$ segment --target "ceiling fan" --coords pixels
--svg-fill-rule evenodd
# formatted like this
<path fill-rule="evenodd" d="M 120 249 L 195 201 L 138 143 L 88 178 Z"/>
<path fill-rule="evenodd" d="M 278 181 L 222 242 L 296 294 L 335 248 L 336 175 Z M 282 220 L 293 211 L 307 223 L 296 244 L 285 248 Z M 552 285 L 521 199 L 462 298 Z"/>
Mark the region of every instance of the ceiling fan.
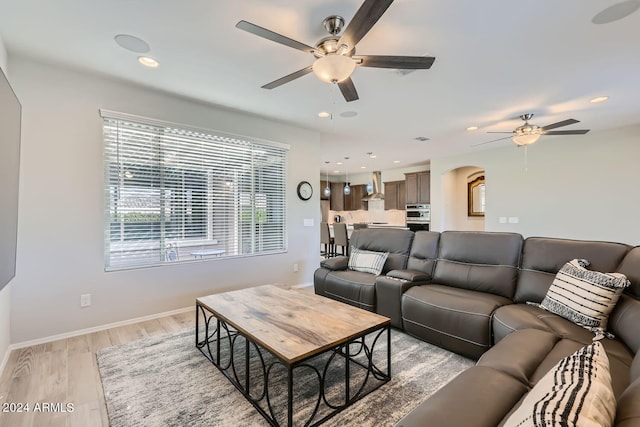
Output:
<path fill-rule="evenodd" d="M 520 117 L 525 123 L 510 132 L 487 132 L 490 133 L 507 133 L 512 134 L 509 136 L 473 145 L 474 146 L 482 145 L 506 139 L 511 138 L 514 143 L 519 146 L 523 146 L 535 143 L 543 135 L 578 135 L 585 134 L 590 131 L 589 129 L 575 130 L 561 130 L 559 131 L 551 130 L 580 122 L 574 119 L 569 119 L 540 127 L 540 126 L 529 124 L 529 120 L 533 117 L 532 113 L 519 115 Z"/>
<path fill-rule="evenodd" d="M 267 29 L 243 20 L 237 23 L 235 27 L 267 39 L 313 55 L 316 59 L 313 64 L 262 86 L 266 89 L 272 89 L 312 72 L 321 80 L 338 85 L 346 101 L 350 102 L 359 99 L 358 95 L 351 77 L 356 66 L 382 68 L 405 69 L 429 69 L 436 58 L 425 56 L 400 56 L 356 55 L 356 44 L 364 37 L 390 6 L 393 0 L 365 0 L 351 21 L 346 27 L 342 35 L 338 37 L 345 23 L 344 17 L 334 15 L 327 17 L 323 22 L 324 27 L 331 35 L 321 39 L 312 47 Z"/>

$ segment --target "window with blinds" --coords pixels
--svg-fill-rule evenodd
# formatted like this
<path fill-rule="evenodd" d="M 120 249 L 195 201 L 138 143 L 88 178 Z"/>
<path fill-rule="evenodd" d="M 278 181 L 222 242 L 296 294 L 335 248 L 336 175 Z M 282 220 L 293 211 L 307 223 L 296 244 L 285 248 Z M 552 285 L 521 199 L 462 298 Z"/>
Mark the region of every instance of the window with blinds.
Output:
<path fill-rule="evenodd" d="M 286 251 L 286 182 L 288 145 L 270 142 L 250 140 L 242 137 L 193 129 L 173 124 L 102 110 L 105 156 L 105 269 L 114 270 L 209 259 L 213 257 L 237 257 Z"/>

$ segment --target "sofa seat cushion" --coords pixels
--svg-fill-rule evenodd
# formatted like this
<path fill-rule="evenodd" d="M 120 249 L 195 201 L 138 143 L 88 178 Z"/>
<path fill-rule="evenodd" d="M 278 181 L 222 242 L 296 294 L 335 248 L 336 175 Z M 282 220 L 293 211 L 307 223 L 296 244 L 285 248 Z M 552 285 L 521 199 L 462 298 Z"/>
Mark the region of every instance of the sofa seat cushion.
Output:
<path fill-rule="evenodd" d="M 345 270 L 341 271 L 333 271 L 327 274 L 325 278 L 324 288 L 325 296 L 369 311 L 375 311 L 375 281 L 377 276 L 368 273 L 350 270 Z"/>
<path fill-rule="evenodd" d="M 406 331 L 426 341 L 468 357 L 478 359 L 492 344 L 491 333 L 491 316 L 498 307 L 512 303 L 509 299 L 496 295 L 481 292 L 434 284 L 412 287 L 403 295 L 402 302 L 403 325 Z"/>

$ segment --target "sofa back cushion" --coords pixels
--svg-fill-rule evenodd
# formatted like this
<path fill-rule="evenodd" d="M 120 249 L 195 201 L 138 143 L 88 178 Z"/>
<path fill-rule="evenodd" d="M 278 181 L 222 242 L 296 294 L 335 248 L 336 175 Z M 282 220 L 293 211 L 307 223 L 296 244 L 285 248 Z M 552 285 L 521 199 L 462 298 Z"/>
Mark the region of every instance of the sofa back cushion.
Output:
<path fill-rule="evenodd" d="M 617 271 L 625 275 L 631 283 L 631 286 L 626 289 L 625 292 L 632 295 L 636 298 L 640 299 L 640 245 L 631 249 L 626 255 L 619 266 Z"/>
<path fill-rule="evenodd" d="M 437 256 L 440 233 L 431 231 L 417 231 L 414 238 L 407 265 L 407 269 L 411 270 L 420 271 L 431 275 L 434 267 Z"/>
<path fill-rule="evenodd" d="M 629 250 L 630 246 L 620 243 L 589 241 L 582 241 L 566 239 L 535 237 L 529 237 L 524 242 L 522 253 L 521 268 L 514 300 L 517 303 L 524 303 L 528 302 L 541 303 L 556 275 L 566 262 L 577 258 L 589 260 L 591 270 L 605 272 L 616 272 L 620 263 Z"/>
<path fill-rule="evenodd" d="M 640 348 L 640 301 L 629 295 L 623 294 L 609 317 L 608 329 L 618 338 L 623 341 L 630 350 L 635 354 L 639 354 Z"/>
<path fill-rule="evenodd" d="M 515 290 L 519 260 L 523 239 L 521 235 L 513 233 L 477 232 L 447 231 L 441 233 L 437 260 L 433 275 L 433 283 L 490 293 L 512 299 Z"/>
<path fill-rule="evenodd" d="M 414 233 L 409 230 L 376 228 L 355 229 L 350 239 L 350 247 L 369 251 L 380 252 L 388 252 L 389 254 L 382 270 L 382 275 L 393 269 L 405 269 L 414 237 Z"/>

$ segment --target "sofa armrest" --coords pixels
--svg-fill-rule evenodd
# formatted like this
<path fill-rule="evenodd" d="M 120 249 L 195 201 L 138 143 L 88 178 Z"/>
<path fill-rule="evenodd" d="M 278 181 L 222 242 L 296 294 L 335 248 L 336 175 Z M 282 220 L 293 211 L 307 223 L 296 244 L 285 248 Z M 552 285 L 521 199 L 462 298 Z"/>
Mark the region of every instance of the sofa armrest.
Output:
<path fill-rule="evenodd" d="M 402 320 L 401 307 L 402 296 L 404 292 L 413 286 L 426 283 L 419 280 L 404 280 L 401 276 L 410 279 L 418 279 L 424 276 L 424 273 L 413 271 L 417 274 L 396 274 L 393 272 L 405 273 L 409 270 L 392 270 L 385 276 L 379 276 L 376 280 L 375 284 L 376 296 L 376 312 L 391 319 L 391 325 L 401 329 L 403 328 Z"/>
<path fill-rule="evenodd" d="M 331 258 L 324 260 L 320 262 L 321 267 L 331 270 L 346 270 L 348 267 L 348 262 L 349 258 L 346 256 L 339 256 Z"/>
<path fill-rule="evenodd" d="M 450 427 L 466 426 L 485 427 L 496 427 L 525 393 L 529 391 L 529 387 L 507 374 L 491 368 L 480 366 L 475 366 L 463 372 L 414 409 L 397 423 L 394 427 L 420 427 L 427 426 Z"/>
<path fill-rule="evenodd" d="M 424 272 L 415 270 L 392 270 L 387 273 L 386 276 L 391 278 L 398 279 L 409 282 L 424 284 L 431 281 L 432 277 L 429 273 Z"/>

